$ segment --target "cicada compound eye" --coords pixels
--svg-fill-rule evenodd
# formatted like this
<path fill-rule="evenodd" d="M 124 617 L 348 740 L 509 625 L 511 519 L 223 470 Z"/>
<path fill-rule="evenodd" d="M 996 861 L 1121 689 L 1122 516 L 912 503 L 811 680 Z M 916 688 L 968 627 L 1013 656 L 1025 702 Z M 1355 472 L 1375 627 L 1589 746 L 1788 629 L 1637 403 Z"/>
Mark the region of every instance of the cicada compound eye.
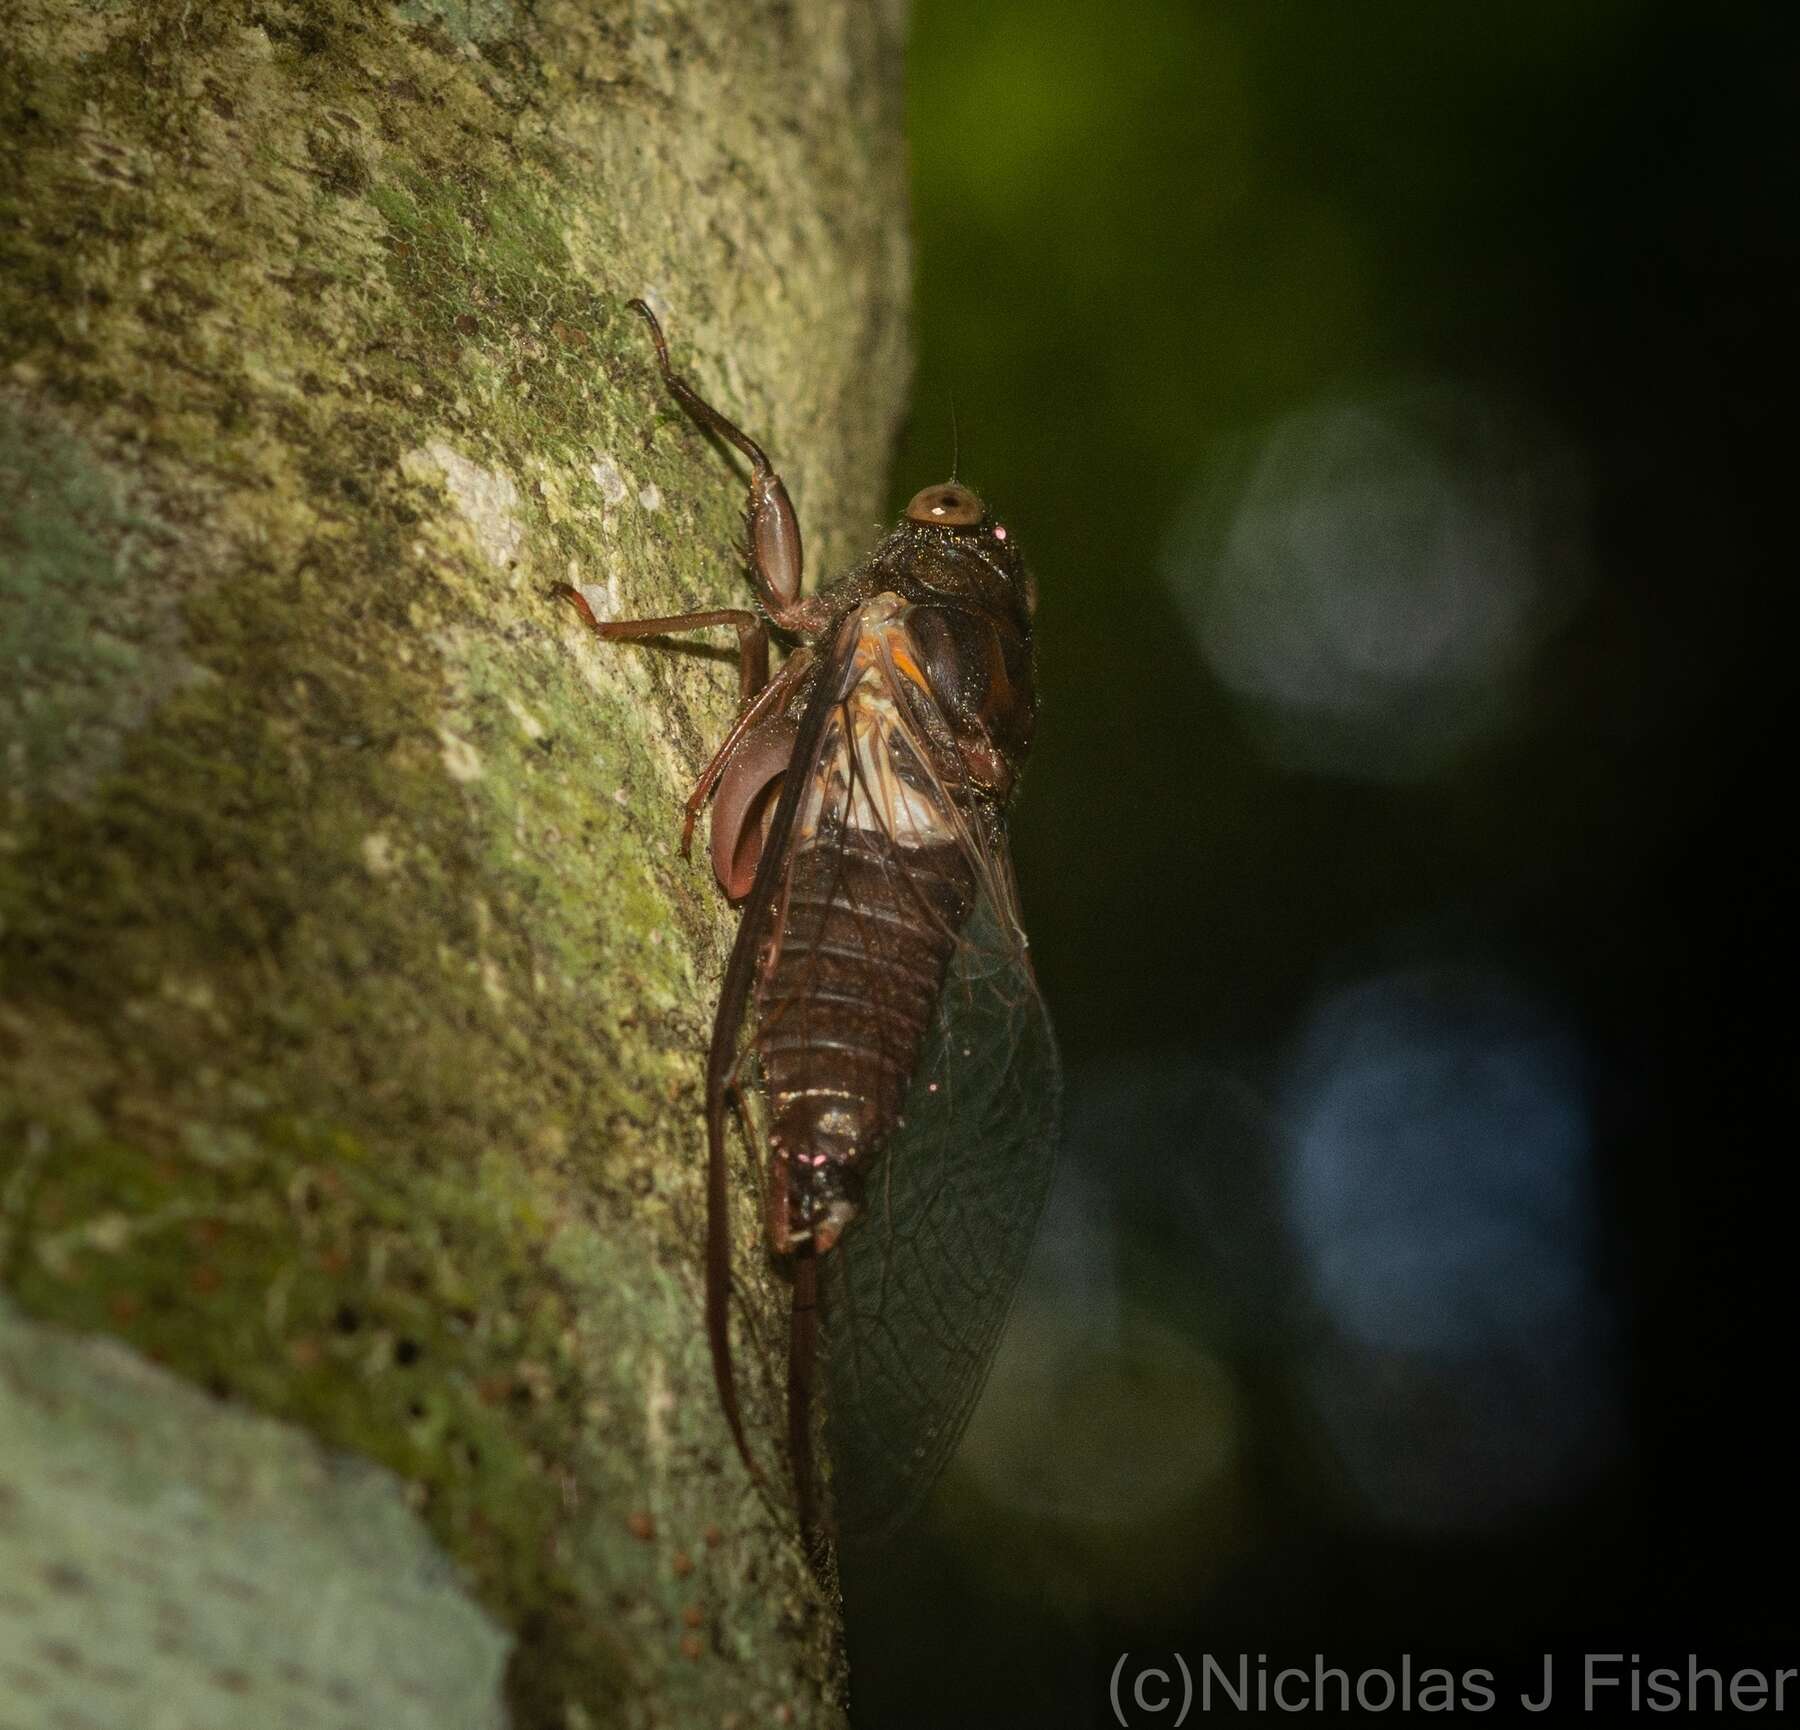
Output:
<path fill-rule="evenodd" d="M 946 482 L 924 489 L 915 495 L 907 508 L 906 515 L 909 520 L 926 526 L 971 527 L 979 525 L 985 518 L 986 508 L 982 500 L 970 490 L 954 482 Z"/>

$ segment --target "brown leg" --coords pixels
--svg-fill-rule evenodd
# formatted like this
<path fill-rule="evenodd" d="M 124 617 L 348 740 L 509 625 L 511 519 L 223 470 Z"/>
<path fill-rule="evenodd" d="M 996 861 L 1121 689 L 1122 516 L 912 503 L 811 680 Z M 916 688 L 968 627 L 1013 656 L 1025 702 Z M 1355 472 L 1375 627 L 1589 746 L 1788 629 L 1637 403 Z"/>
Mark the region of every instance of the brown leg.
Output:
<path fill-rule="evenodd" d="M 686 805 L 680 849 L 684 858 L 690 856 L 692 834 L 700 811 L 714 792 L 732 752 L 751 728 L 771 711 L 793 688 L 811 658 L 808 649 L 801 647 L 792 653 L 779 674 L 749 701 L 724 739 L 704 768 Z"/>
<path fill-rule="evenodd" d="M 708 1143 L 706 1256 L 705 1265 L 705 1320 L 715 1384 L 733 1442 L 753 1481 L 760 1486 L 764 1478 L 749 1448 L 739 1407 L 729 1334 L 731 1285 L 724 1113 L 725 1099 L 709 1093 L 707 1117 Z M 726 1092 L 742 1118 L 742 1108 L 735 1083 L 727 1083 Z"/>
<path fill-rule="evenodd" d="M 673 371 L 662 329 L 646 302 L 636 298 L 628 304 L 643 317 L 650 328 L 665 386 L 695 420 L 730 443 L 751 461 L 752 471 L 747 509 L 749 562 L 752 579 L 771 619 L 789 629 L 801 629 L 806 621 L 797 605 L 802 581 L 803 551 L 797 520 L 783 481 L 773 469 L 760 445 L 704 400 L 688 382 Z"/>
<path fill-rule="evenodd" d="M 821 1543 L 812 1444 L 812 1389 L 817 1337 L 817 1262 L 812 1254 L 803 1254 L 795 1260 L 788 1371 L 788 1442 L 802 1541 L 816 1566 Z"/>
<path fill-rule="evenodd" d="M 744 706 L 725 738 L 704 767 L 684 809 L 680 848 L 683 859 L 691 857 L 691 843 L 698 816 L 715 789 L 731 754 L 750 728 L 790 692 L 810 661 L 811 653 L 804 645 L 792 653 L 775 679 L 769 678 L 767 630 L 759 616 L 745 609 L 716 609 L 691 614 L 643 620 L 599 622 L 585 596 L 571 585 L 559 584 L 554 592 L 572 603 L 598 635 L 610 641 L 661 635 L 668 632 L 730 624 L 740 632 L 740 696 Z"/>
<path fill-rule="evenodd" d="M 625 640 L 728 625 L 738 632 L 739 652 L 740 699 L 747 700 L 766 688 L 769 678 L 769 641 L 766 623 L 755 611 L 730 607 L 659 618 L 603 622 L 597 619 L 583 593 L 568 584 L 558 584 L 554 592 L 574 605 L 596 634 L 607 640 Z"/>

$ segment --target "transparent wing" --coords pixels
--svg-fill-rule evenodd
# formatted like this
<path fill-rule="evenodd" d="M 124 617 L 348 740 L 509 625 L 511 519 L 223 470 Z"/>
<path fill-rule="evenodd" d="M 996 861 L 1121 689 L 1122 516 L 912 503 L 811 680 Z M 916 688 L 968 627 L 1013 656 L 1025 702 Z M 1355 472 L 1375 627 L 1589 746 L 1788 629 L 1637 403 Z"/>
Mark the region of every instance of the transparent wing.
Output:
<path fill-rule="evenodd" d="M 840 1537 L 852 1541 L 885 1537 L 915 1509 L 955 1449 L 985 1380 L 1050 1186 L 1060 1113 L 1060 1067 L 1050 1022 L 1010 909 L 1010 882 L 990 877 L 958 941 L 901 1121 L 869 1178 L 865 1215 L 821 1265 L 827 1437 Z"/>

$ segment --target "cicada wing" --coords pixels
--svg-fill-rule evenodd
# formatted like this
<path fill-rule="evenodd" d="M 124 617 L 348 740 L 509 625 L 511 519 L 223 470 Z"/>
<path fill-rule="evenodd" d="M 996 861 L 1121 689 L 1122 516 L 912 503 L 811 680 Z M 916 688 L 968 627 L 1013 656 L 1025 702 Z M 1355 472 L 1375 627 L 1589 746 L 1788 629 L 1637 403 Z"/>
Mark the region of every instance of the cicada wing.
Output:
<path fill-rule="evenodd" d="M 864 1216 L 820 1266 L 823 1303 L 827 1440 L 840 1538 L 853 1541 L 886 1537 L 915 1510 L 951 1456 L 966 1426 L 997 1347 L 1051 1184 L 1061 1104 L 1060 1065 L 1050 1021 L 1018 930 L 1009 874 L 990 875 L 960 935 L 901 1121 L 869 1176 Z"/>

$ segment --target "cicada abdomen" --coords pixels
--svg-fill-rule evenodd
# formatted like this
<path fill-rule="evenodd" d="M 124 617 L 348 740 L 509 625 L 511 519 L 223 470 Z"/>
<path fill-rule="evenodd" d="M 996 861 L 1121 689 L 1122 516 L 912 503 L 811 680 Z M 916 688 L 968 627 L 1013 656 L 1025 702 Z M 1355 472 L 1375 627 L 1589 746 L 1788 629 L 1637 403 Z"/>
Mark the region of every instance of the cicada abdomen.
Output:
<path fill-rule="evenodd" d="M 713 797 L 712 864 L 726 893 L 744 905 L 714 1024 L 707 1071 L 708 1190 L 707 1325 L 721 1403 L 740 1453 L 759 1476 L 740 1413 L 730 1338 L 726 1124 L 754 1080 L 766 1097 L 765 1215 L 770 1246 L 795 1283 L 788 1371 L 788 1442 L 803 1525 L 812 1526 L 811 1406 L 818 1309 L 825 1313 L 836 1501 L 844 1530 L 881 1531 L 906 1515 L 949 1455 L 982 1383 L 1047 1189 L 1059 1097 L 1055 1048 L 1025 949 L 1007 846 L 1005 813 L 1035 722 L 1032 582 L 1006 531 L 969 490 L 953 482 L 926 489 L 862 565 L 810 598 L 800 598 L 800 538 L 784 488 L 759 447 L 672 372 L 655 318 L 634 302 L 651 325 L 666 384 L 689 412 L 750 457 L 749 559 L 762 610 L 728 609 L 630 623 L 597 622 L 578 592 L 565 590 L 602 635 L 617 638 L 723 624 L 738 630 L 744 710 L 689 798 L 683 840 Z M 772 680 L 767 675 L 770 628 L 798 644 Z"/>

